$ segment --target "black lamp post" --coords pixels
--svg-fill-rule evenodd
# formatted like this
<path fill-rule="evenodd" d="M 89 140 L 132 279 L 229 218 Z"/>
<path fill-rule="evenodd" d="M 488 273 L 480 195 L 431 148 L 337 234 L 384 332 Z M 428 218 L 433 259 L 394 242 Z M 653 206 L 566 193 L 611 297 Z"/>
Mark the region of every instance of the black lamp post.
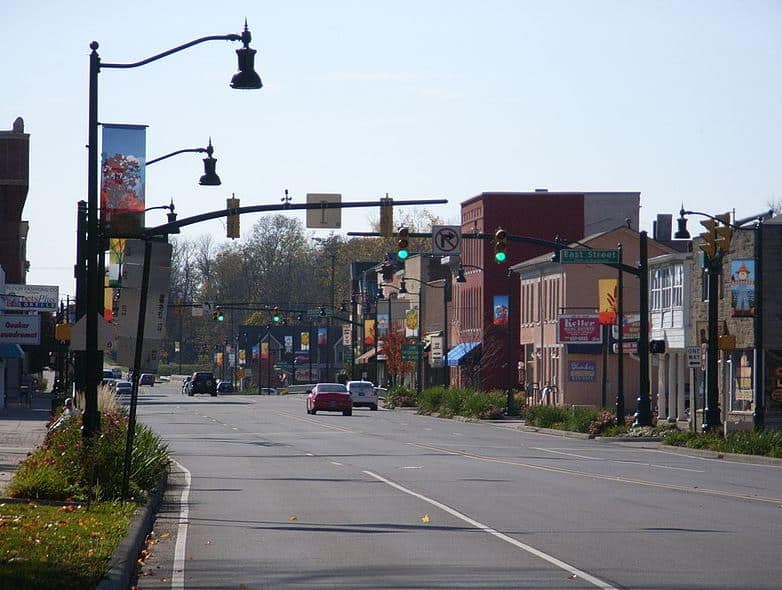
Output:
<path fill-rule="evenodd" d="M 100 249 L 105 237 L 100 232 L 98 216 L 99 207 L 98 198 L 98 74 L 103 68 L 120 69 L 130 69 L 145 65 L 204 42 L 216 40 L 241 41 L 244 46 L 237 51 L 239 72 L 232 77 L 230 84 L 233 89 L 257 89 L 262 87 L 261 81 L 253 66 L 256 51 L 250 48 L 251 35 L 246 22 L 242 34 L 215 35 L 199 38 L 138 62 L 125 64 L 113 63 L 102 63 L 97 50 L 99 46 L 94 40 L 90 45 L 88 124 L 88 185 L 86 237 L 86 281 L 77 281 L 77 286 L 82 283 L 85 292 L 77 293 L 77 299 L 84 303 L 86 318 L 84 366 L 85 376 L 85 389 L 84 436 L 89 439 L 99 428 L 99 419 L 97 405 L 97 389 L 99 381 L 100 359 L 98 348 L 98 318 L 103 288 L 100 279 Z M 81 268 L 84 262 L 80 259 L 77 263 L 77 268 Z"/>

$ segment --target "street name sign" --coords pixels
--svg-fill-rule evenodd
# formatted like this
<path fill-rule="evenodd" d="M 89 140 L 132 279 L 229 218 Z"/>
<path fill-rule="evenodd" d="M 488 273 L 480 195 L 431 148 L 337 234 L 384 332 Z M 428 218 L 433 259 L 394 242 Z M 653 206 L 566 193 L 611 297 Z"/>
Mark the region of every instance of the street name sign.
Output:
<path fill-rule="evenodd" d="M 564 248 L 559 251 L 560 263 L 565 264 L 601 264 L 605 263 L 612 264 L 619 264 L 619 251 L 610 249 L 576 249 Z"/>
<path fill-rule="evenodd" d="M 419 358 L 422 349 L 422 345 L 416 344 L 402 344 L 402 360 L 407 361 L 417 361 Z"/>

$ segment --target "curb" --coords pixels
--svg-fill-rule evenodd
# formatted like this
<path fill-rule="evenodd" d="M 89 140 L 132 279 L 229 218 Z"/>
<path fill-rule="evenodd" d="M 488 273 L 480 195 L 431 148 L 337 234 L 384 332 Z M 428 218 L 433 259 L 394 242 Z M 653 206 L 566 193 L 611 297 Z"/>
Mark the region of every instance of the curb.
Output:
<path fill-rule="evenodd" d="M 749 464 L 778 466 L 782 466 L 782 459 L 769 457 L 758 455 L 750 455 L 722 452 L 704 449 L 695 449 L 670 445 L 659 444 L 658 449 L 660 450 L 685 455 Z"/>
<path fill-rule="evenodd" d="M 125 537 L 112 554 L 109 563 L 109 570 L 97 585 L 96 590 L 128 590 L 135 575 L 137 561 L 148 534 L 152 529 L 156 514 L 162 502 L 167 485 L 167 476 L 163 476 L 157 491 L 155 491 L 142 509 L 134 514 Z"/>

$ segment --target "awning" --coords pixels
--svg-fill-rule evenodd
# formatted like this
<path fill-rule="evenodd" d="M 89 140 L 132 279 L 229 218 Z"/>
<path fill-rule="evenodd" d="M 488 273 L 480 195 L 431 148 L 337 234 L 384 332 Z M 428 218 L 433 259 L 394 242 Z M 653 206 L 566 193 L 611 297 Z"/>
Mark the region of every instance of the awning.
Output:
<path fill-rule="evenodd" d="M 482 343 L 479 342 L 463 342 L 448 351 L 448 367 L 454 367 L 459 366 L 464 358 L 472 351 Z"/>
<path fill-rule="evenodd" d="M 366 364 L 373 358 L 376 353 L 376 349 L 373 347 L 366 352 L 357 357 L 355 363 L 358 364 Z M 382 353 L 383 349 L 380 345 L 377 350 L 378 353 Z"/>
<path fill-rule="evenodd" d="M 24 357 L 24 352 L 18 344 L 0 343 L 0 358 L 7 358 L 11 359 Z"/>

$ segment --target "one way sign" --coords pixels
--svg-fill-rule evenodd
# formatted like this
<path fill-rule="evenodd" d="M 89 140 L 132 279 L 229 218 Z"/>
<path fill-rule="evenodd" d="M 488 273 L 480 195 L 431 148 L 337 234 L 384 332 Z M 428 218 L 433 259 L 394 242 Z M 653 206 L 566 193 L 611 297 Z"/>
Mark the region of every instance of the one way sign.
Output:
<path fill-rule="evenodd" d="M 433 246 L 432 244 L 433 253 L 444 255 L 459 255 L 461 244 L 461 230 L 460 226 L 452 225 L 432 225 L 432 232 Z"/>

